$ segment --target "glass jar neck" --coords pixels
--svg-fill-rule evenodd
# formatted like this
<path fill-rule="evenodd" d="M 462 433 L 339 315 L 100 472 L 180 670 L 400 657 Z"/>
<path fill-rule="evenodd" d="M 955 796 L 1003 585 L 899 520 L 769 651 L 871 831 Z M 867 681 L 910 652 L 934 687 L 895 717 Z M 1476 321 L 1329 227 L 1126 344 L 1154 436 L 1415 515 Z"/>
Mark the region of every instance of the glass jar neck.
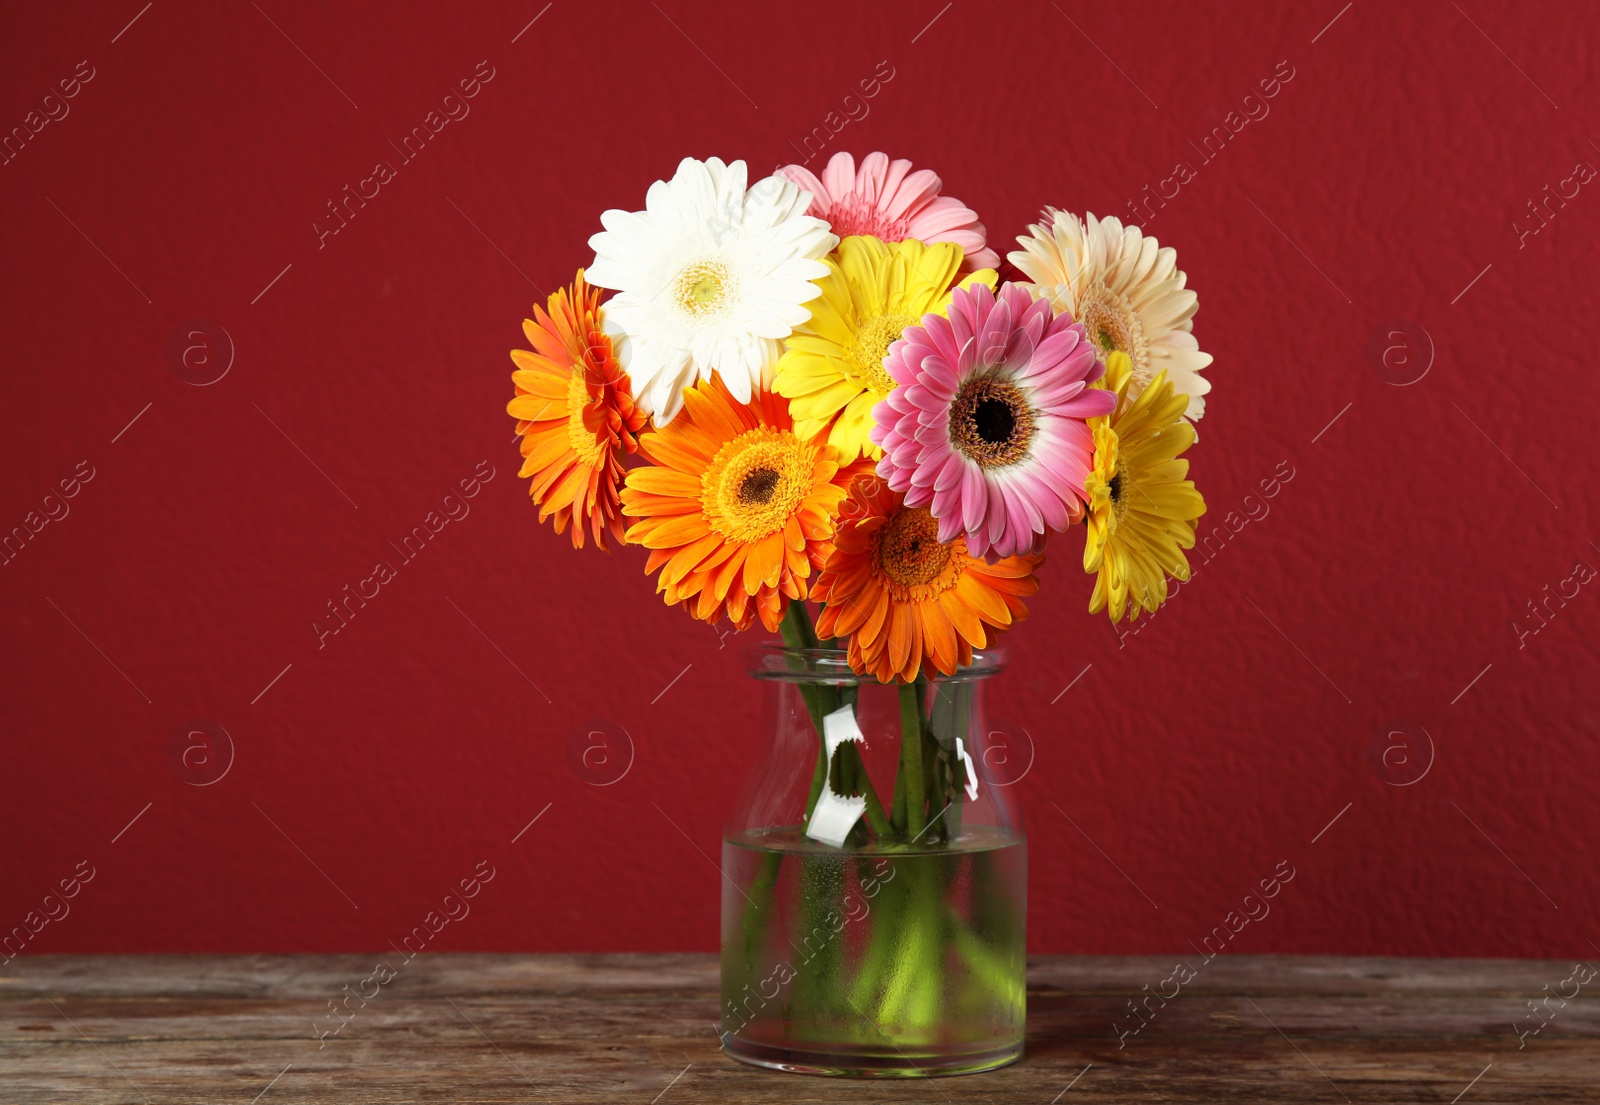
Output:
<path fill-rule="evenodd" d="M 750 657 L 750 674 L 757 679 L 842 686 L 877 685 L 878 681 L 871 676 L 861 674 L 852 669 L 847 650 L 842 648 L 765 645 L 752 650 Z M 974 653 L 971 662 L 950 675 L 936 674 L 930 679 L 922 675 L 917 682 L 938 685 L 976 682 L 997 674 L 1004 669 L 1007 657 L 1002 649 L 992 649 Z"/>

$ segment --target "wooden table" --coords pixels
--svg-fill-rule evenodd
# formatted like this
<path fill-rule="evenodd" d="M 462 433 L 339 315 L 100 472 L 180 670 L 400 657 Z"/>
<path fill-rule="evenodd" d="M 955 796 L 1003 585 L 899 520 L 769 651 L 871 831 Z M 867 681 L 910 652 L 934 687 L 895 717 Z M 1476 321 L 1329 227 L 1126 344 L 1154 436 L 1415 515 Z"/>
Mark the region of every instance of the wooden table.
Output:
<path fill-rule="evenodd" d="M 1022 1063 L 993 1073 L 927 1081 L 845 1081 L 751 1070 L 721 1056 L 716 1038 L 717 967 L 711 955 L 550 956 L 443 954 L 419 956 L 381 986 L 372 976 L 376 956 L 150 956 L 17 958 L 0 971 L 0 1102 L 256 1103 L 353 1102 L 830 1102 L 1032 1102 L 1062 1105 L 1115 1101 L 1426 1102 L 1600 1102 L 1600 978 L 1566 1001 L 1552 996 L 1544 1029 L 1519 1039 L 1512 1022 L 1532 1028 L 1528 1001 L 1572 988 L 1573 964 L 1560 962 L 1224 956 L 1211 962 L 1138 1032 L 1119 1041 L 1112 1023 L 1134 1024 L 1125 1004 L 1173 973 L 1169 958 L 1042 957 L 1030 963 L 1028 1051 Z M 355 996 L 342 1028 L 328 1007 L 348 986 Z"/>

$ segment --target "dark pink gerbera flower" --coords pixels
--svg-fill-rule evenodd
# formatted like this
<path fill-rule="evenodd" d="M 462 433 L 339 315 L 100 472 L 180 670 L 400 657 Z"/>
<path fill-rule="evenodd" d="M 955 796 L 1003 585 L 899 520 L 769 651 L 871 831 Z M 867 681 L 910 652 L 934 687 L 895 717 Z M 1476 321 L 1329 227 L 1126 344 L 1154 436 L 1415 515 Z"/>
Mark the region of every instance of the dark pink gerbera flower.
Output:
<path fill-rule="evenodd" d="M 956 199 L 939 195 L 942 180 L 931 170 L 912 171 L 910 160 L 891 160 L 881 151 L 865 156 L 858 171 L 852 154 L 842 151 L 833 155 L 820 178 L 798 164 L 787 166 L 776 173 L 813 194 L 807 215 L 826 220 L 836 236 L 868 235 L 889 243 L 915 238 L 927 244 L 952 241 L 965 253 L 960 271 L 967 273 L 998 266 L 999 255 L 986 245 L 985 229 L 974 212 Z"/>

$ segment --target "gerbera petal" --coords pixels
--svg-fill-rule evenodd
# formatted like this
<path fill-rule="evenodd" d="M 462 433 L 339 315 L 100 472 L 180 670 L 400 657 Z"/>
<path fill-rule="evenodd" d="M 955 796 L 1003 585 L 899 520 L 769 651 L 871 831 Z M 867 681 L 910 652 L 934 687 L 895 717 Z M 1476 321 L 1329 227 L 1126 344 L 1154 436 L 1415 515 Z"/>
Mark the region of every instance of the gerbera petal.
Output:
<path fill-rule="evenodd" d="M 981 621 L 975 608 L 963 599 L 956 589 L 952 589 L 941 593 L 938 598 L 939 607 L 949 620 L 954 630 L 974 648 L 983 648 L 986 644 L 986 635 Z"/>

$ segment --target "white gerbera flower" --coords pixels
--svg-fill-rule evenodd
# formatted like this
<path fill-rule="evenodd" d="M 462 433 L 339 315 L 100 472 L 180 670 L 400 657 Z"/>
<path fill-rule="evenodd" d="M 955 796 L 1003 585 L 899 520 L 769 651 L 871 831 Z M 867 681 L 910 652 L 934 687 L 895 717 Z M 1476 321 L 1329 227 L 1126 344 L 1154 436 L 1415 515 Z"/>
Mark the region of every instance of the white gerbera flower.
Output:
<path fill-rule="evenodd" d="M 684 388 L 717 372 L 734 398 L 748 403 L 755 388 L 768 386 L 785 337 L 811 316 L 804 304 L 821 294 L 815 282 L 829 272 L 821 260 L 838 243 L 825 221 L 803 214 L 813 197 L 787 180 L 772 176 L 746 191 L 746 163 L 684 158 L 671 181 L 656 181 L 647 192 L 645 211 L 608 210 L 601 216 L 605 230 L 589 239 L 597 257 L 584 275 L 590 284 L 618 291 L 604 306 L 604 324 L 639 401 L 663 425 L 680 411 Z"/>
<path fill-rule="evenodd" d="M 1029 226 L 1030 235 L 1016 239 L 1023 249 L 1009 254 L 1008 259 L 1036 283 L 1028 286 L 1035 295 L 1047 298 L 1058 313 L 1067 312 L 1074 321 L 1083 323 L 1102 364 L 1113 350 L 1127 353 L 1133 367 L 1128 399 L 1133 399 L 1164 369 L 1175 391 L 1189 397 L 1184 417 L 1196 421 L 1203 415 L 1210 382 L 1200 374 L 1214 359 L 1200 350 L 1191 330 L 1198 296 L 1185 287 L 1186 275 L 1176 267 L 1176 251 L 1113 217 L 1098 220 L 1089 212 L 1086 223 L 1074 215 L 1047 207 L 1042 225 Z"/>

